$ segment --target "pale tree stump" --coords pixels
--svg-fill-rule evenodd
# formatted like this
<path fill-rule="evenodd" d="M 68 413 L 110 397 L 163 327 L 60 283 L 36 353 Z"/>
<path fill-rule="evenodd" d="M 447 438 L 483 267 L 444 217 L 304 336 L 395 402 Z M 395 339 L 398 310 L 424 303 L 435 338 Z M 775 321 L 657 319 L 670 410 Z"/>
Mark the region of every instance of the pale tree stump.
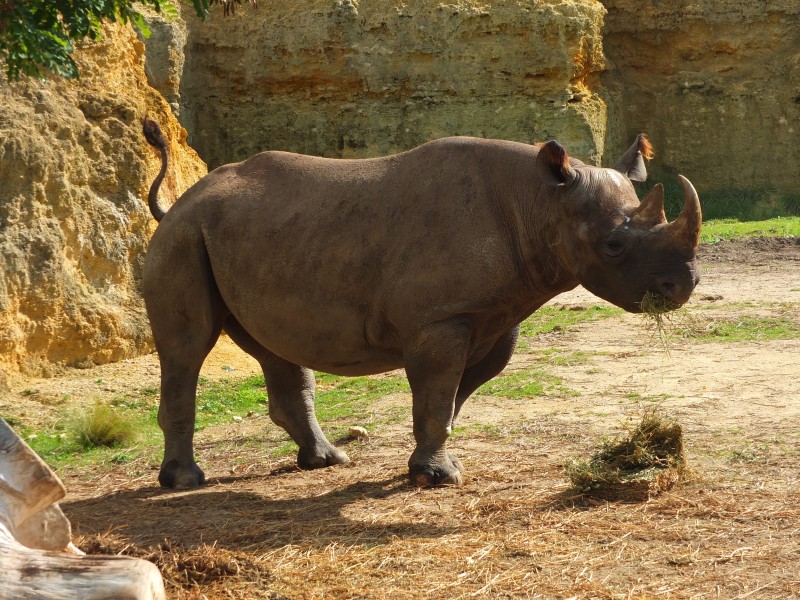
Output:
<path fill-rule="evenodd" d="M 161 574 L 155 565 L 145 560 L 115 556 L 87 556 L 72 545 L 70 523 L 56 502 L 65 496 L 66 492 L 62 483 L 41 458 L 0 418 L 0 600 L 92 600 L 113 599 L 136 600 L 162 600 L 166 598 Z"/>

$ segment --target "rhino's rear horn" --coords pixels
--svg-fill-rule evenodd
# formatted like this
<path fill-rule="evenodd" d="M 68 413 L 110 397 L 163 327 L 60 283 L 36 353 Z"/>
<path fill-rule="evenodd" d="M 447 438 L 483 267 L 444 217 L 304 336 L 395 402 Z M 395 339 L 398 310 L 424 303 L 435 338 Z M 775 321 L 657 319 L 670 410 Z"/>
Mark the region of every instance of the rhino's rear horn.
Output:
<path fill-rule="evenodd" d="M 670 231 L 679 243 L 687 245 L 696 250 L 699 244 L 701 224 L 702 224 L 702 212 L 698 194 L 690 181 L 681 175 L 678 175 L 678 179 L 684 194 L 684 208 L 680 214 L 669 226 Z"/>
<path fill-rule="evenodd" d="M 632 220 L 645 226 L 651 227 L 663 223 L 667 221 L 664 209 L 664 186 L 660 183 L 654 186 L 641 203 L 631 214 Z"/>
<path fill-rule="evenodd" d="M 574 179 L 575 173 L 570 164 L 569 157 L 565 149 L 556 140 L 551 140 L 540 147 L 536 161 L 536 171 L 541 181 L 549 185 L 562 185 Z"/>

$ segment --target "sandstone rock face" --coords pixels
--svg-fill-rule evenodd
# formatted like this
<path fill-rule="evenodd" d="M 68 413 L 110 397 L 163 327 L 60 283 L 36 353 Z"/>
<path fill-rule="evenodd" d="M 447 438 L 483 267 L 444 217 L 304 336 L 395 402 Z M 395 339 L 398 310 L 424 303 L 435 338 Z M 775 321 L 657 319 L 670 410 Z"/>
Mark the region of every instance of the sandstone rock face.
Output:
<path fill-rule="evenodd" d="M 699 190 L 771 188 L 796 194 L 800 168 L 800 4 L 795 0 L 768 0 L 757 2 L 742 0 L 602 0 L 608 11 L 605 21 L 604 46 L 610 68 L 603 78 L 609 105 L 610 154 L 615 155 L 637 131 L 648 131 L 656 144 L 656 157 L 651 170 L 657 177 L 679 172 L 689 177 Z"/>
<path fill-rule="evenodd" d="M 161 93 L 168 102 L 174 114 L 179 117 L 180 111 L 180 86 L 185 62 L 184 49 L 187 42 L 187 29 L 184 20 L 180 18 L 166 18 L 151 9 L 143 9 L 145 20 L 150 30 L 150 35 L 146 38 L 139 33 L 139 40 L 145 44 L 145 70 L 149 84 Z M 180 4 L 176 2 L 175 7 L 179 14 Z"/>
<path fill-rule="evenodd" d="M 243 159 L 261 150 L 276 149 L 330 156 L 361 157 L 393 153 L 442 136 L 459 134 L 503 138 L 528 142 L 557 138 L 575 155 L 596 163 L 602 155 L 605 136 L 605 107 L 593 86 L 604 65 L 600 33 L 605 8 L 596 0 L 456 0 L 437 2 L 423 0 L 312 0 L 298 3 L 281 0 L 260 0 L 257 9 L 245 4 L 229 19 L 216 10 L 205 23 L 187 14 L 189 34 L 182 88 L 182 121 L 191 133 L 190 142 L 211 166 Z"/>
<path fill-rule="evenodd" d="M 205 165 L 186 144 L 186 133 L 168 110 L 180 115 L 193 145 L 212 166 L 240 160 L 262 150 L 279 149 L 327 156 L 360 157 L 393 153 L 441 136 L 462 134 L 533 142 L 555 137 L 574 155 L 592 163 L 612 163 L 641 130 L 651 134 L 657 153 L 648 170 L 658 179 L 682 172 L 700 191 L 769 188 L 794 194 L 800 175 L 800 4 L 795 0 L 516 0 L 309 0 L 305 2 L 261 0 L 256 10 L 246 3 L 227 19 L 216 6 L 205 23 L 186 10 L 185 21 L 149 16 L 152 37 L 147 41 L 147 80 L 143 47 L 129 28 L 110 26 L 102 40 L 79 51 L 81 81 L 0 83 L 0 392 L 10 372 L 46 373 L 61 364 L 80 366 L 120 359 L 151 349 L 150 333 L 137 285 L 147 239 L 155 226 L 145 204 L 146 191 L 160 165 L 140 134 L 140 119 L 147 113 L 159 121 L 172 144 L 172 164 L 160 197 L 173 200 L 205 173 Z"/>
<path fill-rule="evenodd" d="M 0 386 L 6 377 L 1 371 L 46 374 L 58 365 L 80 366 L 122 359 L 151 349 L 150 332 L 137 284 L 146 245 L 155 225 L 146 206 L 146 192 L 159 167 L 159 158 L 143 141 L 140 122 L 146 113 L 159 120 L 172 143 L 173 165 L 161 197 L 174 199 L 206 172 L 205 165 L 185 143 L 185 134 L 158 93 L 147 85 L 144 72 L 144 50 L 129 27 L 110 26 L 101 40 L 77 52 L 82 80 L 75 82 L 29 80 L 12 84 L 0 81 Z"/>

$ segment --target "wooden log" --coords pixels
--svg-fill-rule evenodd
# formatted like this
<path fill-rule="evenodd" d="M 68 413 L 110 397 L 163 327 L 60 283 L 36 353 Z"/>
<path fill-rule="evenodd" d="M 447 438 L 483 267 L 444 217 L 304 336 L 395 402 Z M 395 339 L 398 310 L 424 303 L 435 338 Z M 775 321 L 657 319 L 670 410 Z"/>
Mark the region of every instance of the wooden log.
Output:
<path fill-rule="evenodd" d="M 71 524 L 60 508 L 58 504 L 53 504 L 29 517 L 15 528 L 14 537 L 17 541 L 29 548 L 53 551 L 62 551 L 71 545 Z"/>
<path fill-rule="evenodd" d="M 66 496 L 66 491 L 62 483 L 49 467 L 7 424 L 4 420 L 0 419 L 0 515 L 6 519 L 12 531 L 30 517 Z"/>
<path fill-rule="evenodd" d="M 0 418 L 0 600 L 162 600 L 166 598 L 162 577 L 157 567 L 148 561 L 128 557 L 83 555 L 72 545 L 69 521 L 55 502 L 63 498 L 66 492 L 61 482 L 41 458 Z"/>
<path fill-rule="evenodd" d="M 154 564 L 144 560 L 126 557 L 79 555 L 30 549 L 15 541 L 4 527 L 0 526 L 0 600 L 164 600 L 166 596 L 160 572 Z"/>

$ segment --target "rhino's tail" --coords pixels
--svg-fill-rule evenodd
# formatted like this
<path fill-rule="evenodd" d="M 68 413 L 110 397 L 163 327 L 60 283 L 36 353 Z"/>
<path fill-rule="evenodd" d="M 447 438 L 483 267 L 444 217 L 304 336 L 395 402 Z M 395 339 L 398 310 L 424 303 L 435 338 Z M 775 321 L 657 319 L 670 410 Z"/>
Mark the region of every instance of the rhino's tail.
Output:
<path fill-rule="evenodd" d="M 167 171 L 168 155 L 168 143 L 158 124 L 153 120 L 146 116 L 143 121 L 143 133 L 148 143 L 159 151 L 161 156 L 161 169 L 151 185 L 148 195 L 148 206 L 155 220 L 160 222 L 167 212 L 159 205 L 158 198 L 158 191 Z"/>

